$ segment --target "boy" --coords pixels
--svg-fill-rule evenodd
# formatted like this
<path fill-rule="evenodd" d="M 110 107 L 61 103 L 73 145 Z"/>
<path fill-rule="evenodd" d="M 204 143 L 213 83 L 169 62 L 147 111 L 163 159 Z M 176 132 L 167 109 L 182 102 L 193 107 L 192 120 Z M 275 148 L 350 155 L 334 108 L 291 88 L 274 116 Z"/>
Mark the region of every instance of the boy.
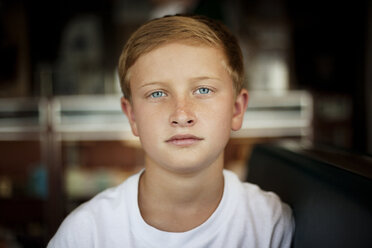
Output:
<path fill-rule="evenodd" d="M 146 156 L 145 169 L 133 176 L 117 187 L 105 191 L 81 206 L 67 217 L 54 237 L 49 243 L 49 247 L 204 247 L 289 247 L 293 231 L 293 221 L 290 209 L 275 194 L 262 191 L 255 185 L 240 182 L 234 174 L 223 169 L 223 151 L 229 139 L 231 130 L 235 131 L 240 129 L 248 100 L 248 92 L 242 87 L 244 74 L 241 51 L 235 38 L 219 23 L 203 17 L 169 16 L 153 20 L 140 27 L 129 39 L 120 57 L 119 70 L 121 84 L 124 95 L 121 101 L 123 111 L 128 117 L 133 134 L 139 137 Z"/>

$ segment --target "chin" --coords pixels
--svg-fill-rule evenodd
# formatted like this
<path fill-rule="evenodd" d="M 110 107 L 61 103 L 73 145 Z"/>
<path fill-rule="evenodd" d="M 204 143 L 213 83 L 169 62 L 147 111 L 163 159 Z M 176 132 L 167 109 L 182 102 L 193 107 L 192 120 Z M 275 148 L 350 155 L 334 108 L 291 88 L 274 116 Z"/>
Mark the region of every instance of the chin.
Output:
<path fill-rule="evenodd" d="M 186 161 L 184 160 L 180 161 L 176 159 L 175 161 L 170 161 L 164 164 L 168 164 L 168 166 L 164 166 L 169 170 L 175 173 L 184 174 L 193 174 L 201 171 L 214 165 L 216 160 L 217 159 L 204 159 L 203 161 L 197 160 L 189 161 L 191 160 Z"/>

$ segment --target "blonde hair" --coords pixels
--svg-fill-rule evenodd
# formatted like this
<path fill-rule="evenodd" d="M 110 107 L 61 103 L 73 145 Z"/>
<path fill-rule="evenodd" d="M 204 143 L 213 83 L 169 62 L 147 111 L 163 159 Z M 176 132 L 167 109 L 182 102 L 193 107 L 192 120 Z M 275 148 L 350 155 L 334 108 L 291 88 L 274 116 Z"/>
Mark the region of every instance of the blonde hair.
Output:
<path fill-rule="evenodd" d="M 124 47 L 119 60 L 119 75 L 121 88 L 125 98 L 131 99 L 130 82 L 130 69 L 139 57 L 163 45 L 174 42 L 184 42 L 193 45 L 206 45 L 222 49 L 227 59 L 227 70 L 232 78 L 236 93 L 239 93 L 243 87 L 244 73 L 244 69 L 241 49 L 237 40 L 224 25 L 215 20 L 201 16 L 186 16 L 177 15 L 173 16 L 167 16 L 149 21 L 137 29 L 131 36 Z"/>

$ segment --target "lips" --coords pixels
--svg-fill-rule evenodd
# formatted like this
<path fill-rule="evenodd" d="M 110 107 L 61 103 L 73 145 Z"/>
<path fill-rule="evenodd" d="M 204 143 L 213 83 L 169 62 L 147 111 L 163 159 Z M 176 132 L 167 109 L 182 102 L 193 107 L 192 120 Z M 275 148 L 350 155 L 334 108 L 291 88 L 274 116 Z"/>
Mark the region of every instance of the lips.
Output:
<path fill-rule="evenodd" d="M 197 143 L 202 140 L 204 139 L 193 135 L 186 134 L 184 135 L 176 135 L 171 137 L 170 139 L 166 140 L 166 143 L 172 144 L 178 146 L 190 146 Z"/>

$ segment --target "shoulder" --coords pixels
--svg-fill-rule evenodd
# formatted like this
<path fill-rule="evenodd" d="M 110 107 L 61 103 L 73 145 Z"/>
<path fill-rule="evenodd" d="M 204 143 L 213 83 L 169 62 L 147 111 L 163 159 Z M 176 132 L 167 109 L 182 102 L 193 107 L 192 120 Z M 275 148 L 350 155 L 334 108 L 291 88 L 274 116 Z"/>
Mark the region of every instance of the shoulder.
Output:
<path fill-rule="evenodd" d="M 89 204 L 85 203 L 76 209 L 66 217 L 60 226 L 53 238 L 49 241 L 48 247 L 89 247 L 89 246 L 93 247 L 94 242 L 95 244 L 94 238 L 96 235 L 96 224 L 92 215 L 92 213 L 89 209 Z"/>
<path fill-rule="evenodd" d="M 266 214 L 270 214 L 271 217 L 278 217 L 282 214 L 291 214 L 291 210 L 288 205 L 281 201 L 279 196 L 273 192 L 263 190 L 257 185 L 245 182 L 242 184 L 244 191 L 244 195 L 246 203 L 253 207 L 257 208 L 258 211 L 266 212 Z"/>
<path fill-rule="evenodd" d="M 283 202 L 281 200 L 279 196 L 273 192 L 266 191 L 262 189 L 257 185 L 247 182 L 241 182 L 236 175 L 229 171 L 224 170 L 224 173 L 227 183 L 231 189 L 229 191 L 233 191 L 235 195 L 239 198 L 240 204 L 244 204 L 246 208 L 250 211 L 254 211 L 254 215 L 262 215 L 270 219 L 276 219 L 282 216 L 291 216 L 292 212 L 289 206 Z"/>
<path fill-rule="evenodd" d="M 243 183 L 245 198 L 245 202 L 249 207 L 247 208 L 258 229 L 265 233 L 270 234 L 270 238 L 271 242 L 270 246 L 275 247 L 289 247 L 292 239 L 295 224 L 291 208 L 287 204 L 283 202 L 277 194 L 262 190 L 259 186 L 248 183 Z"/>
<path fill-rule="evenodd" d="M 235 178 L 233 183 L 234 187 L 234 191 L 238 192 L 239 206 L 242 216 L 245 216 L 245 220 L 251 228 L 248 228 L 253 231 L 260 243 L 267 242 L 266 244 L 271 247 L 289 247 L 291 242 L 292 237 L 294 230 L 294 221 L 291 209 L 288 204 L 284 203 L 277 194 L 262 189 L 257 185 L 246 182 L 242 182 Z"/>
<path fill-rule="evenodd" d="M 126 200 L 130 198 L 130 194 L 137 194 L 131 191 L 137 189 L 137 185 L 136 185 L 138 174 L 136 174 L 117 186 L 103 191 L 87 202 L 79 206 L 66 217 L 62 223 L 54 236 L 49 243 L 47 247 L 92 247 L 97 243 L 97 239 L 102 235 L 102 228 L 108 225 L 115 225 L 124 218 L 127 211 L 128 205 Z"/>
<path fill-rule="evenodd" d="M 71 215 L 72 218 L 77 218 L 81 215 L 91 215 L 91 217 L 95 219 L 99 218 L 103 215 L 104 218 L 106 218 L 112 213 L 116 213 L 116 211 L 121 210 L 125 207 L 130 199 L 137 194 L 138 182 L 139 174 L 135 174 L 117 186 L 107 189 L 93 197 L 92 199 L 78 207 Z"/>

